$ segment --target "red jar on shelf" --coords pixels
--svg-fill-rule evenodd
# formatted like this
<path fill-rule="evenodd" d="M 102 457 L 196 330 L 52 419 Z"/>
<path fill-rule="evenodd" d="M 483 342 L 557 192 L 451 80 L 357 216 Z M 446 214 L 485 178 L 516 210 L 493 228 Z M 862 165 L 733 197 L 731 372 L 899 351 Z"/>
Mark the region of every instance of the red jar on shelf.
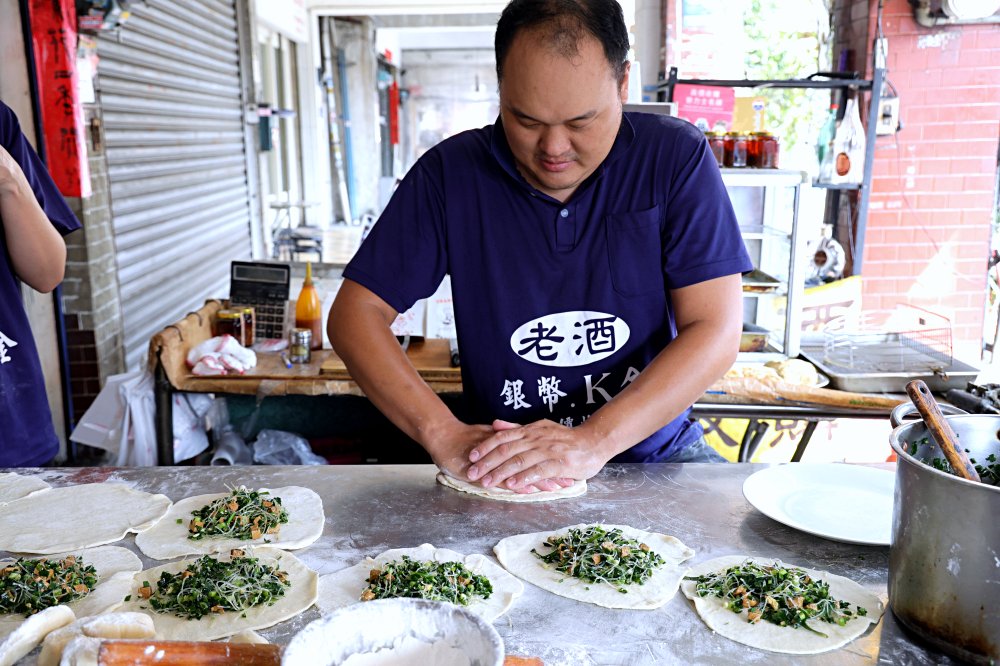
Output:
<path fill-rule="evenodd" d="M 724 166 L 725 145 L 725 138 L 724 134 L 719 132 L 710 131 L 705 133 L 711 151 L 720 167 Z"/>
<path fill-rule="evenodd" d="M 729 132 L 725 134 L 724 145 L 724 167 L 739 168 L 747 166 L 747 159 L 748 137 L 737 132 Z"/>
<path fill-rule="evenodd" d="M 777 138 L 766 132 L 761 132 L 756 135 L 758 156 L 757 157 L 757 166 L 761 168 L 765 168 L 778 169 L 778 164 L 779 144 Z"/>
<path fill-rule="evenodd" d="M 748 166 L 760 168 L 778 168 L 778 142 L 776 138 L 768 132 L 756 132 L 752 134 L 748 147 Z"/>

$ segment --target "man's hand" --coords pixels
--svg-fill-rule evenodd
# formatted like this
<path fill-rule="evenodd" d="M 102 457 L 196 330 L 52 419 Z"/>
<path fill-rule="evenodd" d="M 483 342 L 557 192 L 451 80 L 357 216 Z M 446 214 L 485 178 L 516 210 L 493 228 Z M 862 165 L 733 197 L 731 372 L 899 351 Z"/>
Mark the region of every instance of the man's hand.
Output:
<path fill-rule="evenodd" d="M 531 487 L 547 490 L 553 490 L 570 485 L 574 479 L 586 479 L 597 474 L 607 461 L 599 452 L 598 442 L 592 441 L 588 431 L 582 427 L 574 429 L 545 420 L 519 427 L 514 424 L 499 420 L 494 422 L 495 434 L 472 449 L 469 454 L 469 460 L 472 464 L 467 473 L 470 480 L 479 480 L 484 487 L 501 486 L 516 492 L 531 492 Z"/>
<path fill-rule="evenodd" d="M 469 425 L 457 422 L 455 427 L 435 437 L 434 445 L 426 447 L 431 456 L 434 463 L 447 475 L 457 479 L 467 480 L 467 471 L 470 465 L 469 456 L 471 451 L 494 434 L 493 428 L 485 425 Z"/>

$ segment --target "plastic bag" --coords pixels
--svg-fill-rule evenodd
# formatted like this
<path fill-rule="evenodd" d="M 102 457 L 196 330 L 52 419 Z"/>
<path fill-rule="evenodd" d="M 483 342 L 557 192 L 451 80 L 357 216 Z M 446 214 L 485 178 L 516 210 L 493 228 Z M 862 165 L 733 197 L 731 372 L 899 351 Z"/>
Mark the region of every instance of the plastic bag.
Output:
<path fill-rule="evenodd" d="M 321 465 L 328 464 L 326 460 L 312 452 L 311 448 L 305 439 L 293 433 L 274 430 L 261 430 L 253 446 L 253 459 L 255 463 L 274 465 Z"/>
<path fill-rule="evenodd" d="M 150 372 L 144 369 L 108 377 L 106 384 L 70 436 L 72 441 L 108 451 L 110 463 L 116 466 L 154 466 L 158 464 L 155 422 L 154 380 Z M 212 401 L 211 394 L 173 393 L 174 458 L 177 462 L 193 457 L 207 448 L 208 444 L 203 418 Z"/>

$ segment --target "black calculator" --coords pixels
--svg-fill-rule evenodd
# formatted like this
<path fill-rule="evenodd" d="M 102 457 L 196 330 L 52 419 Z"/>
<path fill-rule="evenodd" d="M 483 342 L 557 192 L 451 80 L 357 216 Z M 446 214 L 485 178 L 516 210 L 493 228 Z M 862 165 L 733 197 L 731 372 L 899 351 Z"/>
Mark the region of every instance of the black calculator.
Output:
<path fill-rule="evenodd" d="M 230 297 L 231 307 L 253 306 L 255 310 L 254 340 L 285 337 L 289 297 L 290 265 L 277 263 L 232 261 L 231 266 Z"/>

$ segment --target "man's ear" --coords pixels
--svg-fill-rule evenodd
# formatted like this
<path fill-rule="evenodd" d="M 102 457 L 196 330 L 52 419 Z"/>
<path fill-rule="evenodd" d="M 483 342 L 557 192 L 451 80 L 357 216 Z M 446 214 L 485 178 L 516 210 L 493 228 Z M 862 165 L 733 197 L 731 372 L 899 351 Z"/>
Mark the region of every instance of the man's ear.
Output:
<path fill-rule="evenodd" d="M 619 93 L 621 102 L 623 105 L 628 102 L 629 78 L 630 74 L 631 62 L 627 60 L 624 64 L 624 73 Z M 636 100 L 637 102 L 642 100 Z"/>

